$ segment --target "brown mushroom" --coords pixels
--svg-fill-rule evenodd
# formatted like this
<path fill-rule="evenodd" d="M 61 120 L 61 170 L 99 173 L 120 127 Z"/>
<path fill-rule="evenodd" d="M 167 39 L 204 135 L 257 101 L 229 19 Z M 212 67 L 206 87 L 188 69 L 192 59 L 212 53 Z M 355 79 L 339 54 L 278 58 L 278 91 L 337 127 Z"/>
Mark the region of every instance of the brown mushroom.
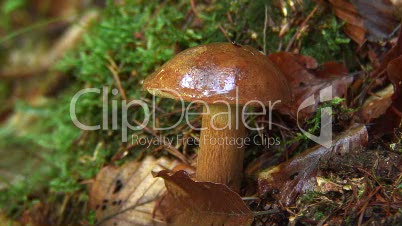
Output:
<path fill-rule="evenodd" d="M 200 148 L 197 159 L 196 180 L 201 181 L 208 181 L 226 184 L 235 191 L 239 191 L 244 157 L 244 146 L 227 142 L 224 146 L 211 143 L 211 139 L 236 139 L 245 137 L 245 127 L 241 119 L 241 107 L 251 101 L 259 101 L 266 105 L 272 101 L 280 100 L 284 102 L 290 100 L 290 91 L 286 79 L 274 65 L 262 53 L 251 47 L 225 43 L 213 43 L 190 48 L 180 53 L 166 63 L 144 81 L 144 88 L 154 95 L 171 98 L 181 98 L 186 101 L 203 101 L 209 105 L 204 107 L 204 113 L 202 117 L 202 127 L 207 129 L 201 131 L 200 138 Z M 218 128 L 212 128 L 212 124 Z"/>

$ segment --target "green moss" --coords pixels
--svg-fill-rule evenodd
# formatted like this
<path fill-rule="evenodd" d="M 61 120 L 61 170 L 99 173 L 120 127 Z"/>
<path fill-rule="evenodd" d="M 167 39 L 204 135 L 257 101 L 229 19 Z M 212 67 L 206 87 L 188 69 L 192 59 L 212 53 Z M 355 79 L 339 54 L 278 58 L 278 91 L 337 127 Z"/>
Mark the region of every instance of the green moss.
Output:
<path fill-rule="evenodd" d="M 304 195 L 300 197 L 300 201 L 303 202 L 310 203 L 315 201 L 313 200 L 321 195 L 321 194 L 317 192 L 311 191 L 309 191 L 304 194 Z"/>
<path fill-rule="evenodd" d="M 352 54 L 350 46 L 351 42 L 349 38 L 343 33 L 342 28 L 344 24 L 340 22 L 336 19 L 335 15 L 329 14 L 326 16 L 316 17 L 311 23 L 317 28 L 307 34 L 304 34 L 302 42 L 305 44 L 302 45 L 301 52 L 302 54 L 311 56 L 317 59 L 317 61 L 322 63 L 324 62 L 350 58 Z"/>
<path fill-rule="evenodd" d="M 304 127 L 307 132 L 316 136 L 320 136 L 321 124 L 321 111 L 325 108 L 330 107 L 332 111 L 332 116 L 335 116 L 341 114 L 355 111 L 355 109 L 347 108 L 342 104 L 346 99 L 342 98 L 336 97 L 328 101 L 320 104 L 317 108 L 316 113 L 306 120 Z M 312 140 L 307 137 L 304 133 L 298 132 L 294 137 L 286 142 L 286 144 L 292 144 L 296 142 L 300 142 L 300 143 L 295 154 L 299 153 L 299 151 L 305 150 L 315 144 Z M 333 125 L 335 122 L 333 119 Z M 302 121 L 298 123 L 303 123 Z"/>
<path fill-rule="evenodd" d="M 318 211 L 316 212 L 315 212 L 314 216 L 314 220 L 318 221 L 322 219 L 326 216 L 325 213 Z"/>

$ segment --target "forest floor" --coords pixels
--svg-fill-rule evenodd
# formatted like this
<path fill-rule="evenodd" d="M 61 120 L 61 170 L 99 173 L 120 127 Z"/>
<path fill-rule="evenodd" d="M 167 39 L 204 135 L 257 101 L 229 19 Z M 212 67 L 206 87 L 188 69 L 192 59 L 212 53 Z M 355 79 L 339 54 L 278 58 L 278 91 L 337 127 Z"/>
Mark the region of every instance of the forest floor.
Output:
<path fill-rule="evenodd" d="M 402 33 L 400 26 L 400 5 L 398 1 L 300 0 L 250 1 L 208 0 L 152 1 L 130 0 L 88 1 L 6 0 L 0 3 L 0 198 L 0 225 L 162 225 L 167 222 L 180 226 L 200 221 L 204 224 L 253 225 L 401 225 L 402 219 Z M 247 145 L 240 195 L 223 185 L 193 181 L 199 145 L 185 144 L 183 140 L 198 141 L 199 133 L 184 123 L 168 131 L 157 131 L 149 127 L 136 131 L 128 131 L 129 142 L 122 142 L 122 128 L 108 129 L 84 132 L 75 126 L 70 115 L 70 103 L 75 93 L 86 88 L 96 88 L 109 95 L 108 109 L 110 114 L 114 100 L 119 113 L 123 111 L 122 101 L 137 100 L 152 104 L 153 96 L 142 89 L 143 80 L 158 67 L 184 49 L 213 42 L 230 42 L 254 47 L 264 53 L 288 79 L 294 100 L 293 104 L 276 109 L 272 116 L 276 126 L 269 130 L 247 132 L 248 137 L 275 138 L 279 144 Z M 77 118 L 88 125 L 102 124 L 104 107 L 101 93 L 82 96 L 76 107 Z M 166 127 L 178 121 L 181 104 L 174 100 L 157 98 L 157 117 L 151 122 Z M 313 142 L 300 129 L 317 136 L 321 129 L 321 109 L 332 108 L 333 146 L 326 148 Z M 317 102 L 299 114 L 298 107 L 308 96 L 319 97 L 320 91 L 331 86 L 333 98 L 322 103 Z M 138 124 L 145 118 L 141 111 L 129 109 L 130 121 Z M 248 118 L 249 125 L 263 125 L 268 119 L 266 115 Z M 190 118 L 192 125 L 200 126 L 200 116 Z M 159 141 L 142 145 L 140 140 Z M 159 140 L 172 140 L 172 146 Z M 113 89 L 118 89 L 118 94 L 112 96 Z M 195 106 L 194 111 L 200 111 L 203 107 Z"/>

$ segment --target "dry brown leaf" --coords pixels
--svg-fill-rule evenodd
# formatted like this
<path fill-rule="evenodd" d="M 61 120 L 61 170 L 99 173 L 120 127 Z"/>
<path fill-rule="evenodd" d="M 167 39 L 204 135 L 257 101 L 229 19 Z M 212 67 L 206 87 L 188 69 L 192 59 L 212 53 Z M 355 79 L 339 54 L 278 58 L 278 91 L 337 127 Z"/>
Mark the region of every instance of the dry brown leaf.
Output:
<path fill-rule="evenodd" d="M 371 73 L 372 78 L 373 77 L 378 77 L 384 74 L 386 71 L 389 63 L 397 58 L 402 55 L 402 32 L 400 32 L 397 40 L 395 46 L 393 46 L 393 48 L 387 52 L 383 58 L 379 67 Z"/>
<path fill-rule="evenodd" d="M 288 161 L 277 166 L 266 170 L 260 173 L 258 177 L 259 189 L 260 194 L 270 192 L 275 199 L 279 200 L 282 204 L 287 205 L 292 204 L 298 195 L 310 190 L 313 190 L 317 182 L 315 177 L 319 175 L 319 168 L 320 164 L 338 156 L 342 156 L 351 151 L 357 151 L 367 144 L 368 138 L 366 127 L 361 125 L 355 125 L 355 126 L 346 131 L 337 138 L 331 148 L 328 149 L 319 145 L 305 151 L 301 154 L 296 156 Z"/>
<path fill-rule="evenodd" d="M 388 64 L 387 71 L 389 80 L 393 83 L 395 90 L 395 92 L 392 98 L 393 100 L 393 105 L 398 111 L 402 112 L 402 53 L 398 58 L 392 61 Z"/>
<path fill-rule="evenodd" d="M 361 121 L 367 123 L 383 115 L 391 105 L 392 104 L 392 100 L 391 98 L 394 93 L 394 89 L 392 85 L 390 85 L 385 88 L 384 89 L 377 92 L 372 96 L 366 99 L 364 103 L 358 113 L 358 117 L 359 116 Z"/>
<path fill-rule="evenodd" d="M 318 66 L 314 72 L 315 76 L 321 78 L 336 78 L 340 76 L 347 75 L 348 73 L 348 69 L 343 65 L 337 62 L 331 61 L 321 64 L 319 67 Z"/>
<path fill-rule="evenodd" d="M 329 0 L 336 15 L 338 17 L 346 22 L 345 28 L 345 33 L 359 45 L 363 45 L 366 40 L 373 41 L 379 41 L 389 37 L 393 33 L 399 22 L 396 16 L 397 8 L 388 0 Z"/>
<path fill-rule="evenodd" d="M 379 118 L 373 121 L 374 127 L 373 125 L 371 130 L 378 136 L 381 136 L 387 134 L 391 134 L 394 132 L 394 128 L 397 128 L 401 126 L 402 112 L 402 52 L 402 32 L 400 32 L 396 45 L 386 54 L 379 68 L 376 69 L 372 74 L 373 77 L 380 77 L 384 75 L 391 81 L 394 87 L 394 93 L 391 98 L 392 99 L 392 103 L 389 108 L 387 108 L 385 113 Z"/>
<path fill-rule="evenodd" d="M 95 181 L 92 186 L 90 191 L 89 208 L 95 210 L 97 225 L 107 226 L 144 225 L 159 225 L 163 224 L 159 216 L 154 216 L 154 208 L 161 194 L 166 190 L 162 179 L 153 177 L 151 172 L 154 170 L 170 169 L 176 164 L 164 158 L 156 159 L 152 157 L 147 157 L 141 161 L 129 162 L 120 167 L 108 166 L 104 167 L 98 174 Z"/>
<path fill-rule="evenodd" d="M 321 65 L 318 65 L 314 58 L 297 54 L 286 52 L 280 52 L 273 54 L 271 54 L 267 57 L 273 62 L 274 62 L 283 73 L 287 79 L 291 87 L 293 98 L 293 102 L 285 105 L 281 105 L 278 109 L 281 113 L 289 115 L 296 119 L 298 108 L 302 102 L 314 94 L 316 100 L 316 104 L 306 108 L 299 112 L 298 119 L 303 119 L 308 118 L 311 114 L 315 113 L 319 103 L 319 92 L 323 89 L 329 86 L 332 86 L 332 95 L 334 96 L 340 97 L 344 96 L 347 91 L 348 87 L 353 81 L 353 77 L 348 75 L 348 70 L 341 64 L 334 62 L 328 62 Z"/>
<path fill-rule="evenodd" d="M 253 220 L 253 214 L 238 194 L 233 191 L 223 184 L 208 182 L 196 182 L 191 179 L 185 171 L 179 171 L 173 174 L 166 170 L 158 173 L 154 176 L 161 177 L 165 180 L 165 184 L 168 191 L 167 195 L 160 205 L 159 211 L 165 216 L 165 220 L 171 225 L 203 225 L 207 226 L 212 225 L 250 225 Z"/>
<path fill-rule="evenodd" d="M 285 76 L 287 79 L 290 85 L 294 88 L 298 87 L 304 83 L 307 83 L 315 79 L 314 75 L 308 72 L 307 69 L 315 69 L 318 65 L 316 61 L 312 58 L 307 56 L 303 56 L 298 54 L 294 54 L 289 52 L 279 52 L 272 54 L 268 55 L 268 58 L 274 63 L 275 63 Z"/>

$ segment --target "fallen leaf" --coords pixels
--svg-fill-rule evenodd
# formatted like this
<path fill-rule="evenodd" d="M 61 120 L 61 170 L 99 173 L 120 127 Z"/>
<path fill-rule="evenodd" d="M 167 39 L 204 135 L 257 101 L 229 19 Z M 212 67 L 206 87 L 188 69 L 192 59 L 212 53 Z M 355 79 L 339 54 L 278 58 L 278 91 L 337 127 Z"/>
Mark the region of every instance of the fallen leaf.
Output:
<path fill-rule="evenodd" d="M 320 78 L 336 78 L 343 75 L 347 75 L 348 73 L 348 69 L 344 66 L 338 63 L 339 62 L 329 61 L 331 62 L 326 62 L 319 66 L 319 68 L 318 66 L 314 72 L 315 75 Z"/>
<path fill-rule="evenodd" d="M 385 88 L 377 92 L 373 95 L 366 99 L 362 106 L 357 115 L 358 115 L 361 121 L 367 123 L 383 115 L 391 105 L 392 104 L 392 100 L 391 98 L 394 93 L 394 89 L 392 85 L 390 85 Z"/>
<path fill-rule="evenodd" d="M 319 103 L 320 91 L 327 87 L 332 86 L 332 97 L 341 97 L 345 95 L 349 86 L 353 82 L 353 77 L 348 75 L 348 70 L 341 64 L 334 62 L 329 62 L 319 65 L 317 63 L 313 58 L 287 52 L 279 52 L 277 53 L 271 54 L 267 57 L 277 65 L 287 79 L 291 87 L 293 97 L 293 101 L 289 104 L 281 105 L 278 109 L 281 113 L 286 114 L 301 121 L 315 113 Z M 315 100 L 315 104 L 308 107 L 299 112 L 298 118 L 297 118 L 298 109 L 302 102 L 314 94 Z"/>
<path fill-rule="evenodd" d="M 344 29 L 346 34 L 357 43 L 361 46 L 366 40 L 373 41 L 380 41 L 389 37 L 395 30 L 399 23 L 399 21 L 395 14 L 397 11 L 396 7 L 389 1 L 385 0 L 380 1 L 376 0 L 329 0 L 330 3 L 337 17 L 338 17 L 346 22 Z"/>
<path fill-rule="evenodd" d="M 151 171 L 173 168 L 175 163 L 164 158 L 156 159 L 150 156 L 140 161 L 128 162 L 120 167 L 110 166 L 104 167 L 97 175 L 95 181 L 92 185 L 89 196 L 89 209 L 95 211 L 97 225 L 107 226 L 144 225 L 163 225 L 160 216 L 154 216 L 154 208 L 161 194 L 166 190 L 162 179 L 153 177 Z"/>
<path fill-rule="evenodd" d="M 374 126 L 372 126 L 371 131 L 373 131 L 375 135 L 380 136 L 393 133 L 395 128 L 401 127 L 402 111 L 402 49 L 402 32 L 400 32 L 397 43 L 385 56 L 382 62 L 380 67 L 373 72 L 372 77 L 379 77 L 385 74 L 390 81 L 391 81 L 394 87 L 394 92 L 391 98 L 393 103 L 386 109 L 385 114 L 384 114 L 373 122 Z"/>
<path fill-rule="evenodd" d="M 402 55 L 402 32 L 400 32 L 397 40 L 395 45 L 387 52 L 383 58 L 379 67 L 371 73 L 371 77 L 378 77 L 386 73 L 387 68 L 389 63 L 397 58 Z"/>
<path fill-rule="evenodd" d="M 274 63 L 275 63 L 285 76 L 287 80 L 292 87 L 298 87 L 306 82 L 312 81 L 316 78 L 312 74 L 307 71 L 307 69 L 313 69 L 318 66 L 316 61 L 312 58 L 307 56 L 303 56 L 298 54 L 294 54 L 289 52 L 280 52 L 268 55 L 268 58 Z"/>
<path fill-rule="evenodd" d="M 185 171 L 179 171 L 173 174 L 165 170 L 155 174 L 156 177 L 161 177 L 165 180 L 165 184 L 168 192 L 167 196 L 163 200 L 158 210 L 165 216 L 166 222 L 171 225 L 229 225 L 250 225 L 254 218 L 253 214 L 238 194 L 225 185 L 211 182 L 197 182 L 192 180 Z"/>
<path fill-rule="evenodd" d="M 392 97 L 393 103 L 393 107 L 394 107 L 400 112 L 402 112 L 402 55 L 396 59 L 392 61 L 388 64 L 387 71 L 389 80 L 393 83 L 395 91 L 394 95 Z M 398 116 L 401 117 L 401 115 Z"/>
<path fill-rule="evenodd" d="M 261 195 L 265 193 L 270 192 L 272 196 L 286 206 L 292 204 L 297 196 L 308 191 L 313 190 L 316 185 L 317 181 L 316 177 L 320 175 L 319 168 L 322 162 L 329 161 L 333 158 L 340 157 L 351 151 L 358 151 L 368 143 L 368 137 L 366 127 L 361 125 L 356 125 L 338 136 L 331 148 L 326 148 L 322 146 L 318 145 L 306 151 L 279 165 L 261 172 L 258 177 L 259 191 Z"/>

